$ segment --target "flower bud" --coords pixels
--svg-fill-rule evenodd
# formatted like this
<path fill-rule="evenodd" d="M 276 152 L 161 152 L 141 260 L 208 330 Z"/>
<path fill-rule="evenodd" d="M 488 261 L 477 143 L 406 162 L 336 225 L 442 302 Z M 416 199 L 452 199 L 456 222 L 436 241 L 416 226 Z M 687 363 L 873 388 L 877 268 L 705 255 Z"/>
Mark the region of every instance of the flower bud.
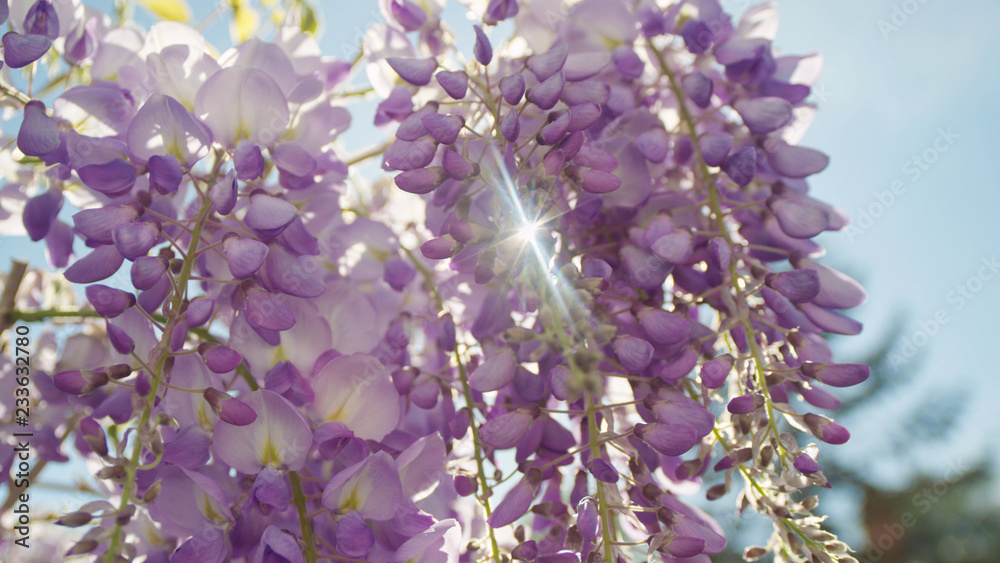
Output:
<path fill-rule="evenodd" d="M 257 416 L 252 407 L 241 401 L 221 391 L 211 388 L 206 388 L 202 395 L 221 420 L 235 426 L 245 426 L 251 424 L 256 420 Z"/>
<path fill-rule="evenodd" d="M 93 515 L 87 512 L 72 512 L 63 516 L 55 522 L 55 524 L 67 527 L 76 528 L 85 525 L 91 521 L 93 517 Z"/>
<path fill-rule="evenodd" d="M 78 370 L 66 371 L 58 373 L 53 376 L 53 383 L 60 390 L 70 394 L 81 395 L 87 394 L 108 383 L 109 379 L 107 375 L 101 371 L 87 370 L 82 371 Z"/>

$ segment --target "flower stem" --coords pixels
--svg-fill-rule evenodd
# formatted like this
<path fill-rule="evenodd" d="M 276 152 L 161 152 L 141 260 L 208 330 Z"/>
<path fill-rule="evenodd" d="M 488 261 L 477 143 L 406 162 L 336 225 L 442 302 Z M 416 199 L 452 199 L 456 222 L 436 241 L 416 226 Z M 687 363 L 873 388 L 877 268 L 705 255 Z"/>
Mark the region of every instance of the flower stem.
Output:
<path fill-rule="evenodd" d="M 766 379 L 766 365 L 756 341 L 756 333 L 751 324 L 745 300 L 741 300 L 738 306 L 741 310 L 741 321 L 754 360 L 757 385 L 765 401 L 766 413 L 770 427 L 779 450 L 779 456 L 782 466 L 786 466 L 785 457 L 787 453 L 780 439 L 780 435 L 773 409 L 773 403 Z M 725 220 L 725 214 L 721 207 L 719 194 L 707 165 L 702 156 L 699 143 L 693 142 L 695 157 L 699 166 L 700 174 L 708 189 L 710 210 L 715 220 L 719 234 L 731 248 L 738 246 L 729 233 Z M 693 138 L 697 136 L 695 122 L 687 106 L 685 93 L 667 64 L 662 52 L 655 47 L 651 46 L 663 74 L 668 79 L 672 91 L 676 99 L 681 117 Z M 737 257 L 733 252 L 728 266 L 732 288 L 736 296 L 740 295 L 742 290 L 739 284 L 740 278 L 737 266 Z"/>
<path fill-rule="evenodd" d="M 477 467 L 477 476 L 484 496 L 480 499 L 487 517 L 491 516 L 491 506 L 487 495 L 489 488 L 486 477 L 483 453 L 474 416 L 475 410 L 475 404 L 468 381 L 467 373 L 460 354 L 456 348 L 454 355 L 466 405 L 470 413 L 470 423 Z M 403 250 L 424 279 L 427 286 L 433 295 L 438 308 L 442 311 L 446 311 L 445 303 L 433 282 L 433 274 L 417 257 L 413 251 L 403 246 Z M 486 525 L 491 545 L 493 561 L 500 563 L 500 556 L 499 547 L 492 526 Z"/>
<path fill-rule="evenodd" d="M 604 489 L 604 483 L 598 480 L 596 484 L 599 506 L 602 533 L 606 563 L 614 563 L 614 543 L 611 532 L 610 523 L 611 517 L 610 510 Z M 595 415 L 597 411 L 592 395 L 588 391 L 586 395 L 589 442 L 592 459 L 600 457 L 600 448 L 598 440 L 598 430 Z"/>
<path fill-rule="evenodd" d="M 0 298 L 0 335 L 9 327 L 12 326 L 15 320 L 11 314 L 13 309 L 16 297 L 19 287 L 22 282 L 27 270 L 27 263 L 17 260 L 13 260 L 10 272 L 6 277 L 4 290 Z"/>
<path fill-rule="evenodd" d="M 465 368 L 457 349 L 454 353 L 467 407 L 470 411 L 470 422 L 477 466 L 477 473 L 483 493 L 481 501 L 488 519 L 491 514 L 491 508 L 488 496 L 489 487 L 486 478 L 482 449 L 479 439 L 477 426 L 474 419 L 471 415 L 475 412 L 475 407 Z M 492 527 L 487 524 L 493 559 L 499 563 L 500 559 L 498 544 Z"/>
<path fill-rule="evenodd" d="M 202 202 L 192 234 L 188 252 L 179 275 L 177 289 L 171 303 L 172 311 L 178 311 L 184 299 L 185 289 L 193 267 L 194 258 L 201 236 L 202 228 L 206 218 L 212 210 L 212 202 L 206 198 Z M 142 429 L 148 424 L 152 410 L 153 403 L 159 388 L 169 353 L 164 352 L 157 361 L 155 371 L 151 376 L 150 389 L 137 428 Z M 123 488 L 119 511 L 124 511 L 128 505 L 135 485 L 136 473 L 143 446 L 137 435 L 127 469 L 127 473 Z M 122 523 L 117 521 L 111 536 L 110 544 L 105 559 L 106 563 L 112 563 L 116 560 L 122 539 Z M 174 317 L 168 323 L 162 335 L 158 348 L 167 349 L 178 317 Z"/>
<path fill-rule="evenodd" d="M 304 555 L 307 563 L 316 563 L 317 557 L 312 532 L 307 512 L 305 495 L 304 495 L 300 478 L 297 472 L 291 471 L 289 476 L 294 502 L 298 516 L 303 540 L 306 546 Z"/>

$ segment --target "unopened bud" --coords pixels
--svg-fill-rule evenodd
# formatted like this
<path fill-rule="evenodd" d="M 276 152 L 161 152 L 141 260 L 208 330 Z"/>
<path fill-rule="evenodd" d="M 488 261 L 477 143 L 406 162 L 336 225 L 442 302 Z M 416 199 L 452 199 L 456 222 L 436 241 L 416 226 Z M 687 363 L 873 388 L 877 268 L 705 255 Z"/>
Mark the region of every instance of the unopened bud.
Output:
<path fill-rule="evenodd" d="M 130 504 L 125 507 L 121 512 L 115 516 L 115 521 L 117 525 L 122 526 L 126 525 L 131 519 L 134 515 L 136 511 L 136 506 Z"/>
<path fill-rule="evenodd" d="M 128 377 L 133 371 L 132 367 L 127 364 L 117 364 L 106 367 L 104 371 L 108 376 L 110 378 L 117 381 Z"/>
<path fill-rule="evenodd" d="M 531 341 L 538 337 L 538 334 L 529 329 L 522 327 L 512 327 L 506 331 L 506 340 L 511 343 L 523 343 Z"/>
<path fill-rule="evenodd" d="M 773 449 L 769 443 L 761 449 L 760 454 L 759 466 L 763 468 L 769 466 L 773 458 Z"/>
<path fill-rule="evenodd" d="M 162 481 L 158 480 L 148 487 L 146 491 L 142 496 L 142 501 L 144 504 L 148 504 L 157 498 L 162 488 Z"/>
<path fill-rule="evenodd" d="M 715 500 L 725 495 L 728 491 L 729 486 L 725 483 L 721 483 L 710 487 L 706 493 L 706 498 L 709 500 Z"/>
<path fill-rule="evenodd" d="M 103 468 L 96 473 L 96 477 L 99 479 L 105 479 L 117 482 L 122 482 L 126 476 L 127 473 L 124 467 L 115 465 Z"/>
<path fill-rule="evenodd" d="M 72 512 L 65 515 L 56 521 L 55 524 L 67 527 L 73 528 L 85 525 L 91 521 L 93 517 L 89 512 Z"/>
<path fill-rule="evenodd" d="M 71 556 L 85 554 L 89 553 L 95 549 L 99 544 L 93 540 L 82 540 L 76 544 L 69 550 L 65 553 L 66 557 Z"/>

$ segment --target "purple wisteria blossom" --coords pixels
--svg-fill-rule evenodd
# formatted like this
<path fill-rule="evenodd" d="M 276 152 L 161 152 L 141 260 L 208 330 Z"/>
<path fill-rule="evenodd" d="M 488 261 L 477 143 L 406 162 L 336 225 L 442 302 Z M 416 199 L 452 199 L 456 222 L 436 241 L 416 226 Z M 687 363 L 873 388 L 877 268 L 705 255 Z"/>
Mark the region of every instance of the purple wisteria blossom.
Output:
<path fill-rule="evenodd" d="M 76 330 L 52 335 L 29 388 L 41 459 L 35 467 L 68 462 L 59 448 L 74 448 L 94 467 L 102 500 L 82 503 L 56 523 L 86 529 L 63 553 L 106 561 L 394 562 L 525 561 L 564 563 L 642 560 L 704 562 L 727 547 L 720 526 L 683 496 L 700 488 L 711 501 L 742 485 L 740 510 L 753 508 L 775 524 L 768 547 L 778 560 L 855 561 L 822 525 L 808 487 L 827 487 L 816 442 L 843 444 L 851 434 L 826 414 L 840 403 L 828 388 L 853 386 L 869 378 L 868 366 L 836 361 L 824 335 L 861 332 L 846 311 L 866 301 L 861 284 L 823 263 L 815 236 L 846 227 L 846 215 L 809 194 L 808 179 L 828 166 L 827 155 L 799 144 L 819 58 L 780 56 L 772 46 L 778 17 L 772 3 L 753 7 L 736 22 L 715 2 L 485 0 L 465 3 L 467 46 L 443 17 L 446 0 L 379 0 L 384 21 L 371 26 L 352 62 L 324 55 L 315 36 L 315 14 L 308 2 L 265 3 L 277 31 L 219 50 L 188 24 L 121 25 L 80 1 L 15 0 L 0 2 L 11 29 L 3 38 L 3 63 L 36 80 L 65 66 L 64 86 L 3 89 L 4 103 L 21 117 L 0 158 L 16 167 L 0 194 L 0 206 L 61 272 L 46 294 L 17 302 L 14 313 L 73 319 Z M 366 149 L 339 138 L 354 120 L 373 125 L 384 138 Z M 244 33 L 251 4 L 232 2 L 234 33 Z M 13 446 L 2 443 L 0 461 L 9 469 Z M 184 19 L 158 3 L 148 3 L 153 13 Z M 3 381 L 21 374 L 3 358 Z"/>

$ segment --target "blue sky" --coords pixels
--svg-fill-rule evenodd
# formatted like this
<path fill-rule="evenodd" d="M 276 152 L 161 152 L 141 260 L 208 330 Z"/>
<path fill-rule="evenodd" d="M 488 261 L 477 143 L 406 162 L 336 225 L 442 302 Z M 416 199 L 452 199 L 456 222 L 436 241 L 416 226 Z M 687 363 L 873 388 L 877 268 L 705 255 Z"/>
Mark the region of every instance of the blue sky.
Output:
<path fill-rule="evenodd" d="M 837 341 L 843 359 L 858 360 L 893 330 L 913 343 L 917 356 L 898 367 L 901 384 L 891 399 L 846 420 L 855 438 L 836 453 L 865 468 L 885 486 L 905 487 L 915 470 L 943 473 L 951 461 L 973 462 L 991 456 L 997 461 L 999 423 L 993 403 L 1000 375 L 988 355 L 993 346 L 1000 304 L 1000 274 L 987 266 L 1000 252 L 1000 182 L 994 172 L 1000 116 L 995 100 L 1000 78 L 989 70 L 1000 57 L 1000 35 L 993 29 L 1000 18 L 1000 3 L 988 0 L 949 2 L 942 0 L 843 0 L 836 2 L 779 0 L 781 23 L 775 45 L 788 55 L 821 51 L 826 64 L 816 89 L 820 112 L 801 144 L 821 149 L 832 157 L 830 168 L 810 181 L 814 195 L 841 208 L 851 216 L 859 230 L 825 235 L 821 241 L 829 249 L 825 262 L 863 281 L 869 292 L 869 302 L 851 313 L 866 324 L 863 336 Z M 880 454 L 913 407 L 938 400 L 949 392 L 964 396 L 964 413 L 949 441 L 916 445 L 904 464 Z M 337 3 L 337 15 L 324 17 L 324 52 L 346 58 L 354 53 L 364 29 L 378 18 L 375 0 Z M 41 266 L 40 246 L 33 250 L 19 241 L 6 241 L 0 245 L 0 268 L 6 269 L 11 256 L 28 257 Z M 759 2 L 723 1 L 732 14 Z M 217 22 L 210 32 L 226 39 L 224 24 Z"/>
<path fill-rule="evenodd" d="M 842 449 L 861 463 L 885 445 L 881 436 L 865 423 L 902 415 L 916 397 L 931 401 L 945 393 L 958 392 L 967 397 L 964 415 L 952 440 L 913 458 L 926 469 L 943 471 L 951 458 L 972 459 L 996 451 L 998 428 L 992 398 L 998 388 L 997 372 L 987 354 L 994 344 L 996 313 L 1000 311 L 1000 274 L 985 266 L 1000 254 L 1000 225 L 994 215 L 1000 200 L 1000 184 L 990 172 L 1000 116 L 989 94 L 1000 82 L 990 71 L 1000 53 L 1000 39 L 992 30 L 1000 14 L 1000 3 L 984 1 L 946 2 L 933 0 L 900 2 L 848 0 L 835 3 L 792 0 L 779 3 L 783 20 L 775 43 L 789 52 L 821 51 L 826 61 L 819 84 L 827 94 L 814 124 L 802 142 L 831 154 L 831 167 L 811 181 L 815 195 L 844 209 L 863 230 L 825 236 L 829 263 L 863 280 L 869 292 L 869 302 L 854 312 L 867 326 L 864 335 L 841 347 L 850 355 L 864 350 L 893 328 L 895 318 L 904 319 L 899 336 L 910 339 L 919 356 L 896 367 L 904 384 L 891 404 L 878 405 L 854 423 L 854 442 Z M 887 463 L 875 471 L 886 485 L 902 485 L 909 471 Z"/>

